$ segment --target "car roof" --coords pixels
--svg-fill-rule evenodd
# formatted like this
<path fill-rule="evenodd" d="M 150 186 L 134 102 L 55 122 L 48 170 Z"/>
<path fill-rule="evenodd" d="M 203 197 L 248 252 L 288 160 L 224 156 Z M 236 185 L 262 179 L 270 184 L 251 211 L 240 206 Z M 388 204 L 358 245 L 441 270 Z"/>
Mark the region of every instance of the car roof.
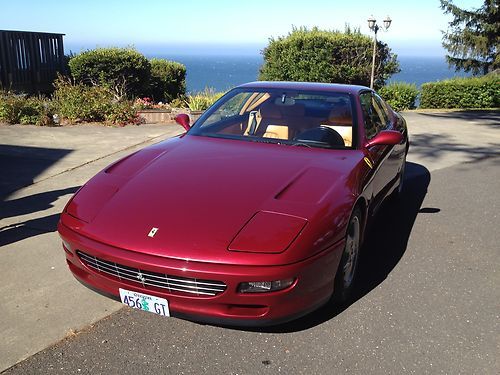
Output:
<path fill-rule="evenodd" d="M 238 86 L 238 88 L 272 89 L 298 90 L 315 91 L 319 91 L 338 92 L 355 94 L 365 90 L 370 90 L 369 88 L 364 86 L 330 83 L 302 82 L 274 81 L 255 81 Z"/>

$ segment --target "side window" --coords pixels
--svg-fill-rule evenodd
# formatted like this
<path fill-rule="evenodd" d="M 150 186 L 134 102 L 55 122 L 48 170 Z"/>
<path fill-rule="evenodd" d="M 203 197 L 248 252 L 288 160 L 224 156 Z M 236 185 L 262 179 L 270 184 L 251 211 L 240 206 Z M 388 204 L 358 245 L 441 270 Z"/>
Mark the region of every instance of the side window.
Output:
<path fill-rule="evenodd" d="M 373 138 L 379 131 L 386 127 L 387 121 L 382 115 L 383 111 L 376 103 L 373 96 L 369 91 L 364 93 L 360 94 L 360 101 L 362 109 L 364 120 L 364 125 L 366 137 L 369 139 Z"/>
<path fill-rule="evenodd" d="M 378 115 L 384 120 L 384 125 L 383 127 L 384 129 L 390 126 L 391 121 L 390 120 L 390 116 L 388 112 L 387 107 L 380 97 L 377 95 L 373 95 L 374 105 L 377 110 Z"/>

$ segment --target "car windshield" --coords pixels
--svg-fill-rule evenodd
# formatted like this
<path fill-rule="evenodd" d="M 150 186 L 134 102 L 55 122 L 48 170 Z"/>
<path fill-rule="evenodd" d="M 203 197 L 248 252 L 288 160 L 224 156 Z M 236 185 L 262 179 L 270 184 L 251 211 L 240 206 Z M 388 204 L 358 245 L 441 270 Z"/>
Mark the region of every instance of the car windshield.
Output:
<path fill-rule="evenodd" d="M 241 89 L 234 89 L 224 96 L 201 116 L 188 134 L 193 135 L 289 145 L 337 149 L 352 148 L 353 144 L 353 130 L 352 101 L 350 95 L 346 93 L 305 92 L 300 91 Z"/>

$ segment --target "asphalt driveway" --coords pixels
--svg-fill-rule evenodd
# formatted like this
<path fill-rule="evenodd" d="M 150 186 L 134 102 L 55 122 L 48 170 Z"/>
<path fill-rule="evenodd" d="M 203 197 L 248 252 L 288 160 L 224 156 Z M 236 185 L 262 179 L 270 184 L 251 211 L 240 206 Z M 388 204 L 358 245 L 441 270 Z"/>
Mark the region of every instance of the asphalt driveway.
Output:
<path fill-rule="evenodd" d="M 91 292 L 77 283 L 66 269 L 55 228 L 58 213 L 77 187 L 110 162 L 138 148 L 181 132 L 180 127 L 155 125 L 117 129 L 100 128 L 94 142 L 90 131 L 77 137 L 80 127 L 47 129 L 0 126 L 0 165 L 8 177 L 2 179 L 1 191 L 0 260 L 0 290 L 4 298 L 0 308 L 0 328 L 4 339 L 0 344 L 0 371 L 30 356 L 27 360 L 9 369 L 7 373 L 69 372 L 90 373 L 325 373 L 499 373 L 500 251 L 498 232 L 500 225 L 498 183 L 500 179 L 500 112 L 474 112 L 424 113 L 410 112 L 405 114 L 410 130 L 412 145 L 408 159 L 404 195 L 400 205 L 384 207 L 364 249 L 356 299 L 344 310 L 329 306 L 296 322 L 265 330 L 241 330 L 207 326 L 130 310 Z M 37 136 L 37 131 L 48 132 L 43 136 Z M 66 336 L 70 337 L 45 349 Z"/>
<path fill-rule="evenodd" d="M 60 252 L 60 240 L 55 232 L 59 214 L 72 194 L 94 174 L 112 162 L 140 148 L 181 133 L 183 129 L 176 125 L 147 125 L 118 128 L 88 125 L 52 128 L 43 128 L 32 126 L 12 126 L 0 125 L 0 168 L 2 175 L 0 182 L 0 293 L 2 300 L 0 307 L 0 331 L 2 335 L 0 342 L 0 371 L 37 352 L 119 309 L 120 305 L 103 297 L 89 293 L 67 274 L 67 266 Z"/>

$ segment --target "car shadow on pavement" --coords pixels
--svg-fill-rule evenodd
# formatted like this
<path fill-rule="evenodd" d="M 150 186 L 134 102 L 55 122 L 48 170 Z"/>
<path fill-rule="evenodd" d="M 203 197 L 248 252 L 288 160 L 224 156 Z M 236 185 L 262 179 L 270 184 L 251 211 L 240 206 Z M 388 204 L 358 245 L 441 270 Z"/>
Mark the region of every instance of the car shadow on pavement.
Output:
<path fill-rule="evenodd" d="M 397 201 L 389 201 L 382 206 L 366 235 L 358 266 L 358 271 L 354 292 L 350 301 L 343 306 L 336 305 L 331 302 L 302 318 L 282 325 L 255 329 L 256 332 L 283 333 L 300 331 L 308 329 L 323 323 L 333 318 L 348 308 L 352 304 L 363 297 L 383 282 L 398 263 L 406 251 L 408 240 L 416 218 L 419 213 L 431 179 L 429 171 L 423 166 L 415 163 L 407 162 L 406 167 L 403 193 Z M 438 213 L 440 209 L 436 208 L 429 211 Z"/>

